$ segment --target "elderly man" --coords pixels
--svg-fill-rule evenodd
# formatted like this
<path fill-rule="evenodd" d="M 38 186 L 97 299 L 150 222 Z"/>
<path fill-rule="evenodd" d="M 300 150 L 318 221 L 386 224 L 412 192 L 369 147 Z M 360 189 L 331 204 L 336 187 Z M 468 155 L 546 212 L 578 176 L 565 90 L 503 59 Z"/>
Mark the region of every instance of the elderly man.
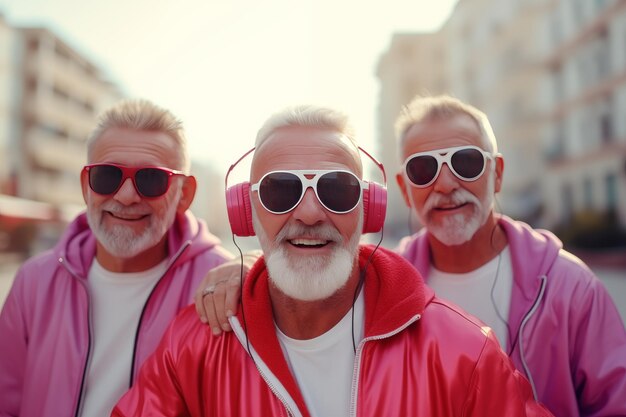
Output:
<path fill-rule="evenodd" d="M 626 414 L 626 331 L 614 304 L 603 285 L 581 261 L 562 249 L 562 243 L 548 231 L 531 229 L 528 225 L 494 213 L 494 197 L 501 188 L 504 163 L 487 117 L 477 109 L 449 96 L 418 97 L 403 110 L 397 121 L 397 131 L 403 164 L 397 180 L 407 204 L 425 227 L 418 233 L 403 240 L 397 251 L 414 265 L 440 298 L 452 301 L 491 326 L 518 369 L 530 380 L 536 397 L 558 416 L 600 417 Z M 196 303 L 199 314 L 217 332 L 230 329 L 224 324 L 229 311 L 236 311 L 238 287 L 223 269 L 210 275 L 200 288 L 217 283 L 215 295 L 196 294 Z"/>
<path fill-rule="evenodd" d="M 400 257 L 384 249 L 358 245 L 362 230 L 375 231 L 382 225 L 372 221 L 370 210 L 378 209 L 371 196 L 381 186 L 361 180 L 361 159 L 345 116 L 329 109 L 305 106 L 289 109 L 270 118 L 258 133 L 249 182 L 234 187 L 242 191 L 236 196 L 228 195 L 231 225 L 239 232 L 250 217 L 264 254 L 249 273 L 243 287 L 241 312 L 230 320 L 235 331 L 216 337 L 200 322 L 192 306 L 181 313 L 171 325 L 155 353 L 142 367 L 137 384 L 121 399 L 114 411 L 113 416 L 148 415 L 222 416 L 226 415 L 365 416 L 505 416 L 551 415 L 533 400 L 530 387 L 500 348 L 491 331 L 457 309 L 438 299 L 423 283 L 415 269 Z"/>
<path fill-rule="evenodd" d="M 204 224 L 188 211 L 196 190 L 195 178 L 189 175 L 189 160 L 181 122 L 170 112 L 146 101 L 125 101 L 105 112 L 88 140 L 88 162 L 81 174 L 82 191 L 88 210 L 73 221 L 55 248 L 26 262 L 18 272 L 0 316 L 0 416 L 108 416 L 115 403 L 134 381 L 139 367 L 156 346 L 167 325 L 180 309 L 189 303 L 198 284 L 209 269 L 231 258 Z"/>
<path fill-rule="evenodd" d="M 603 285 L 581 261 L 562 249 L 562 243 L 548 231 L 531 229 L 528 225 L 494 213 L 494 199 L 502 184 L 504 160 L 497 150 L 496 140 L 487 117 L 477 109 L 451 97 L 418 97 L 405 107 L 396 124 L 403 164 L 397 180 L 407 204 L 426 228 L 402 241 L 397 251 L 413 264 L 439 296 L 455 303 L 491 326 L 518 369 L 523 372 L 532 384 L 536 397 L 557 416 L 605 416 L 626 415 L 626 332 L 618 311 Z"/>

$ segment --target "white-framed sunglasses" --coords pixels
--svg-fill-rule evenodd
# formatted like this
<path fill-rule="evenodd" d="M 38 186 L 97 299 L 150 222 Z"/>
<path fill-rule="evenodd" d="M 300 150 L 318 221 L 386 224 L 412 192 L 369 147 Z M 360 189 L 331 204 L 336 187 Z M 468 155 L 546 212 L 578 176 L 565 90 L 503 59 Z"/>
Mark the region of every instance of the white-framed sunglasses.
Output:
<path fill-rule="evenodd" d="M 413 187 L 423 188 L 427 187 L 435 181 L 440 173 L 443 163 L 447 164 L 453 174 L 461 180 L 469 182 L 477 180 L 485 172 L 487 159 L 494 160 L 498 154 L 493 154 L 482 149 L 476 146 L 468 145 L 434 150 L 430 151 L 415 153 L 406 158 L 403 165 L 403 171 Z"/>
<path fill-rule="evenodd" d="M 358 206 L 363 190 L 368 188 L 368 184 L 360 179 L 352 172 L 345 170 L 281 170 L 268 172 L 256 183 L 250 186 L 251 192 L 257 192 L 262 206 L 269 212 L 276 214 L 284 214 L 294 209 L 302 200 L 306 191 L 309 187 L 313 189 L 318 200 L 328 211 L 339 214 L 346 214 Z"/>

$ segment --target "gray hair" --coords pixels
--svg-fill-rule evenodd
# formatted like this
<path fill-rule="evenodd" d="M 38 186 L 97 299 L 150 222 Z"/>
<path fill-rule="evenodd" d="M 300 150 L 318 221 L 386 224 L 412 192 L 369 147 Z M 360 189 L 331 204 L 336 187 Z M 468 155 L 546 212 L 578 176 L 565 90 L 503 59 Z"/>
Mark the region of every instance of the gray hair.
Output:
<path fill-rule="evenodd" d="M 273 132 L 281 128 L 293 126 L 301 126 L 325 129 L 337 132 L 346 136 L 355 147 L 358 148 L 353 127 L 347 114 L 334 109 L 312 105 L 300 105 L 287 108 L 270 116 L 259 130 L 257 134 L 255 146 L 258 148 Z"/>
<path fill-rule="evenodd" d="M 446 95 L 438 96 L 416 96 L 410 103 L 403 107 L 396 121 L 395 125 L 396 137 L 401 145 L 408 130 L 414 125 L 427 120 L 438 120 L 447 119 L 460 114 L 464 114 L 472 118 L 477 124 L 481 132 L 483 140 L 487 146 L 491 146 L 492 149 L 486 149 L 493 153 L 497 153 L 497 142 L 493 130 L 487 117 L 484 113 L 473 106 L 467 104 L 456 98 Z"/>
<path fill-rule="evenodd" d="M 143 130 L 161 132 L 171 137 L 177 145 L 178 153 L 178 166 L 173 168 L 178 169 L 188 174 L 190 169 L 190 160 L 187 148 L 187 143 L 182 123 L 173 113 L 166 109 L 160 107 L 145 99 L 127 99 L 119 102 L 101 114 L 96 128 L 92 131 L 87 140 L 88 159 L 91 160 L 94 144 L 107 129 L 114 128 L 124 128 L 136 130 Z"/>

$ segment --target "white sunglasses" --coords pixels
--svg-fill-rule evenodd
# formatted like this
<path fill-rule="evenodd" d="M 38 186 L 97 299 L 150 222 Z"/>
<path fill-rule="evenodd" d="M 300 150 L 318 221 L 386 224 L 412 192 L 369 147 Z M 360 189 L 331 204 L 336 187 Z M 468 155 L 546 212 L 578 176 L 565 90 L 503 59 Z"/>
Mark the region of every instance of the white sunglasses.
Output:
<path fill-rule="evenodd" d="M 268 172 L 256 183 L 251 186 L 251 191 L 258 192 L 260 202 L 265 209 L 274 214 L 284 214 L 294 209 L 302 200 L 306 191 L 309 187 L 313 189 L 318 200 L 328 211 L 339 214 L 345 214 L 356 208 L 360 201 L 363 189 L 368 189 L 368 184 L 357 177 L 354 173 L 344 170 L 284 170 Z"/>
<path fill-rule="evenodd" d="M 467 145 L 469 146 L 459 146 L 412 154 L 404 161 L 403 170 L 406 176 L 412 185 L 419 188 L 425 188 L 432 184 L 437 178 L 440 173 L 443 163 L 447 164 L 453 174 L 461 180 L 469 182 L 477 180 L 485 171 L 487 159 L 494 160 L 498 154 L 492 154 L 476 146 Z"/>

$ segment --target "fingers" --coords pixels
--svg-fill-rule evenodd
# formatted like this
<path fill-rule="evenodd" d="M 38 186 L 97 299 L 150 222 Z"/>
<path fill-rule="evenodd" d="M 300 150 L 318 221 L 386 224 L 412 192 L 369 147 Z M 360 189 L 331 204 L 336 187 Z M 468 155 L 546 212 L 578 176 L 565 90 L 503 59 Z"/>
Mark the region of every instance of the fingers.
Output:
<path fill-rule="evenodd" d="M 237 314 L 239 305 L 240 299 L 241 286 L 240 277 L 233 277 L 223 284 L 226 290 L 225 305 L 223 310 L 226 318 L 230 317 Z"/>
<path fill-rule="evenodd" d="M 207 323 L 211 328 L 212 332 L 217 335 L 224 331 L 232 331 L 227 318 L 237 313 L 241 288 L 241 273 L 246 274 L 261 254 L 252 251 L 251 253 L 244 255 L 243 262 L 239 260 L 232 260 L 210 270 L 201 282 L 194 295 L 194 302 L 197 313 L 203 323 Z"/>
<path fill-rule="evenodd" d="M 223 301 L 225 294 L 218 289 L 223 285 L 214 285 L 212 292 L 206 292 L 202 300 L 203 307 L 206 317 L 206 322 L 210 327 L 214 335 L 219 335 L 222 331 L 222 326 L 223 322 L 218 318 L 217 309 L 215 308 L 223 308 L 224 301 Z"/>

